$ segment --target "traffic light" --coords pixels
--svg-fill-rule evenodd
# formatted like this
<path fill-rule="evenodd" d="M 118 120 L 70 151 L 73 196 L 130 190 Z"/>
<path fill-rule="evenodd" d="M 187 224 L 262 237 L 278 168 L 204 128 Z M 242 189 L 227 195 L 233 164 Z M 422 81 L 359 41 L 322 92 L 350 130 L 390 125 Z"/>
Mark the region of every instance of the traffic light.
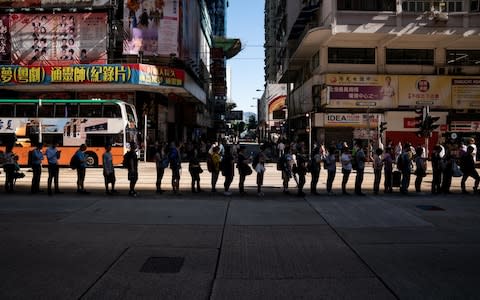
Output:
<path fill-rule="evenodd" d="M 380 122 L 379 130 L 380 134 L 384 134 L 383 133 L 387 128 L 387 122 Z"/>
<path fill-rule="evenodd" d="M 416 134 L 419 137 L 424 137 L 425 135 L 425 120 L 427 116 L 427 108 L 425 107 L 421 108 L 414 109 L 417 115 L 415 118 L 415 127 L 419 129 L 418 130 Z"/>
<path fill-rule="evenodd" d="M 429 115 L 427 115 L 427 116 L 424 123 L 425 130 L 429 133 L 430 133 L 435 130 L 440 126 L 439 124 L 435 124 L 440 118 L 441 117 L 436 117 Z"/>

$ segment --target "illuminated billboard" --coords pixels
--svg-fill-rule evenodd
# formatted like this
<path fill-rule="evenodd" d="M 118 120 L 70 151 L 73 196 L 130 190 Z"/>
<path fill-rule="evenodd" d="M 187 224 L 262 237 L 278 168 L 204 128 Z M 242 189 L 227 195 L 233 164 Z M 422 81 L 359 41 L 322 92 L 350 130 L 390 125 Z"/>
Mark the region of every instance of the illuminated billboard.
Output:
<path fill-rule="evenodd" d="M 179 0 L 149 0 L 141 1 L 130 0 L 125 1 L 124 18 L 125 39 L 123 45 L 123 54 L 130 55 L 138 55 L 142 53 L 149 56 L 156 55 L 163 55 L 178 54 L 179 11 Z"/>
<path fill-rule="evenodd" d="M 68 65 L 81 63 L 90 64 L 101 64 L 107 62 L 107 56 L 106 52 L 107 42 L 107 13 L 87 13 L 79 14 L 10 14 L 10 20 L 11 52 L 11 63 L 22 66 L 29 65 L 37 66 L 40 65 Z"/>

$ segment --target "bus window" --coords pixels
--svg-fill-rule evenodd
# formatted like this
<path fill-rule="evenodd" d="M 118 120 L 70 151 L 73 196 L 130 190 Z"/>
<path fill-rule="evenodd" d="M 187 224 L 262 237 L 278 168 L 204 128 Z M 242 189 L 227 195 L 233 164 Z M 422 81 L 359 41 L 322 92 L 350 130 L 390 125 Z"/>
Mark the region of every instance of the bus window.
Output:
<path fill-rule="evenodd" d="M 66 116 L 63 117 L 78 117 L 78 104 L 73 104 L 67 103 L 66 106 Z M 58 110 L 57 111 L 58 113 Z M 65 112 L 64 113 L 65 115 Z"/>
<path fill-rule="evenodd" d="M 16 107 L 16 117 L 36 117 L 37 113 L 37 108 L 36 104 L 33 104 L 27 103 L 25 104 L 17 104 Z"/>
<path fill-rule="evenodd" d="M 122 139 L 122 135 L 114 134 L 87 134 L 86 143 L 87 146 L 92 147 L 103 147 L 108 144 L 109 145 L 116 146 L 120 143 Z"/>
<path fill-rule="evenodd" d="M 129 122 L 134 122 L 136 125 L 135 115 L 133 111 L 133 110 L 130 105 L 125 105 L 126 110 L 127 114 L 127 118 Z"/>
<path fill-rule="evenodd" d="M 79 118 L 80 117 L 101 117 L 102 115 L 102 110 L 100 105 L 80 104 Z"/>
<path fill-rule="evenodd" d="M 0 116 L 5 117 L 14 117 L 14 104 L 10 104 L 4 103 L 2 104 L 0 104 Z"/>
<path fill-rule="evenodd" d="M 41 104 L 43 105 L 39 106 L 38 113 L 38 117 L 42 117 L 53 118 L 54 116 L 54 108 L 53 104 Z"/>
<path fill-rule="evenodd" d="M 68 110 L 66 108 L 65 104 L 55 104 L 55 118 L 64 118 L 68 117 Z"/>
<path fill-rule="evenodd" d="M 42 141 L 44 145 L 50 145 L 54 143 L 56 143 L 60 145 L 58 146 L 62 146 L 63 136 L 60 132 L 60 134 L 54 133 L 56 134 L 43 134 L 42 137 Z"/>
<path fill-rule="evenodd" d="M 106 103 L 103 107 L 103 117 L 112 118 L 121 118 L 121 115 L 120 106 L 116 104 L 110 104 Z"/>

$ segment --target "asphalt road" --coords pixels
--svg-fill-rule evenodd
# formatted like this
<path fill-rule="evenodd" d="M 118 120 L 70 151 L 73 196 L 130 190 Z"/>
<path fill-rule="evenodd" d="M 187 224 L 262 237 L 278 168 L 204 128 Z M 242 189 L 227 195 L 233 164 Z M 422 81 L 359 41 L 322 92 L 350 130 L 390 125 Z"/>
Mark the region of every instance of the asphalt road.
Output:
<path fill-rule="evenodd" d="M 319 185 L 322 195 L 299 197 L 281 194 L 279 174 L 272 163 L 267 166 L 264 197 L 256 196 L 254 175 L 247 178 L 247 196 L 237 195 L 237 180 L 233 185 L 234 196 L 208 192 L 209 173 L 204 171 L 202 181 L 205 191 L 196 195 L 189 192 L 189 176 L 184 165 L 181 182 L 182 196 L 169 193 L 169 171 L 165 176 L 163 187 L 167 192 L 161 195 L 155 194 L 155 169 L 152 163 L 140 163 L 139 197 L 128 197 L 126 171 L 117 169 L 118 195 L 110 196 L 103 194 L 103 178 L 99 169 L 87 169 L 86 187 L 92 194 L 75 194 L 75 170 L 61 169 L 61 189 L 66 193 L 49 197 L 44 193 L 33 195 L 28 193 L 31 173 L 17 182 L 17 192 L 13 194 L 0 193 L 0 299 L 478 299 L 480 292 L 480 204 L 478 195 L 463 195 L 459 193 L 459 180 L 455 178 L 451 195 L 434 197 L 427 193 L 404 195 L 398 193 L 373 195 L 371 191 L 373 173 L 367 172 L 365 182 L 366 197 L 344 196 L 327 196 L 324 189 L 326 177 L 323 170 Z M 338 177 L 333 188 L 338 191 L 340 181 Z M 44 188 L 46 178 L 45 171 L 41 179 Z M 430 178 L 426 177 L 425 189 Z M 349 186 L 353 188 L 353 176 Z"/>

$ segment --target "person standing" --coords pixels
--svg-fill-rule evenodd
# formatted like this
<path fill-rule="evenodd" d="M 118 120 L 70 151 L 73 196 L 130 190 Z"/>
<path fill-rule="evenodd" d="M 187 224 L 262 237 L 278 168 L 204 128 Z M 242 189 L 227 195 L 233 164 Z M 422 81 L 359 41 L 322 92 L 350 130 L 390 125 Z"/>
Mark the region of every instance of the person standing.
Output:
<path fill-rule="evenodd" d="M 433 150 L 431 161 L 432 172 L 432 176 L 431 193 L 434 194 L 439 194 L 443 191 L 441 191 L 442 181 L 442 169 L 443 161 L 440 155 L 441 151 L 441 147 L 438 145 L 436 145 Z"/>
<path fill-rule="evenodd" d="M 165 151 L 162 144 L 158 144 L 160 145 L 156 145 L 156 152 L 154 157 L 156 166 L 156 193 L 161 194 L 164 192 L 161 188 L 161 183 L 164 175 L 164 171 L 167 166 L 168 168 L 168 158 L 166 158 Z"/>
<path fill-rule="evenodd" d="M 240 146 L 238 153 L 237 160 L 237 166 L 239 174 L 239 191 L 241 195 L 245 195 L 246 193 L 245 189 L 244 188 L 244 184 L 246 177 L 252 173 L 247 170 L 251 167 L 249 165 L 250 159 L 246 157 L 245 152 L 244 154 L 245 148 L 245 146 Z"/>
<path fill-rule="evenodd" d="M 319 180 L 321 168 L 322 157 L 320 154 L 320 149 L 318 146 L 313 149 L 312 154 L 313 156 L 310 161 L 310 170 L 311 176 L 310 193 L 313 195 L 320 195 L 317 191 L 317 185 Z"/>
<path fill-rule="evenodd" d="M 216 192 L 216 183 L 217 183 L 220 171 L 220 162 L 222 158 L 220 154 L 220 147 L 218 146 L 214 146 L 212 150 L 211 159 L 212 163 L 211 172 L 211 192 L 214 193 Z M 223 145 L 223 153 L 225 153 L 225 149 Z"/>
<path fill-rule="evenodd" d="M 327 169 L 327 181 L 326 185 L 327 193 L 330 196 L 336 195 L 332 192 L 332 187 L 336 174 L 336 161 L 335 152 L 336 148 L 334 146 L 330 146 L 328 152 L 328 154 L 325 159 L 325 169 Z"/>
<path fill-rule="evenodd" d="M 222 174 L 225 178 L 224 183 L 224 195 L 227 196 L 231 196 L 232 194 L 229 190 L 234 177 L 234 159 L 232 154 L 232 150 L 230 146 L 225 146 L 225 154 L 220 163 L 220 169 L 222 173 Z"/>
<path fill-rule="evenodd" d="M 298 145 L 297 147 L 296 162 L 296 173 L 298 174 L 297 195 L 299 197 L 304 197 L 305 193 L 303 192 L 303 188 L 306 182 L 306 177 L 307 167 L 306 169 L 307 160 L 304 153 L 304 148 L 302 145 Z"/>
<path fill-rule="evenodd" d="M 3 167 L 5 172 L 5 189 L 7 193 L 13 193 L 14 191 L 15 170 L 16 164 L 15 159 L 15 155 L 13 152 L 13 144 L 10 144 L 6 146 L 4 157 Z"/>
<path fill-rule="evenodd" d="M 410 144 L 405 144 L 405 145 L 404 149 L 402 153 L 398 158 L 397 162 L 397 166 L 402 175 L 400 190 L 401 193 L 406 194 L 408 193 L 408 188 L 410 183 L 411 171 L 411 164 L 410 155 L 411 149 Z"/>
<path fill-rule="evenodd" d="M 200 183 L 200 173 L 204 171 L 201 168 L 200 163 L 198 157 L 197 150 L 193 149 L 190 154 L 189 165 L 189 172 L 191 176 L 191 189 L 192 193 L 197 193 L 201 192 Z"/>
<path fill-rule="evenodd" d="M 57 143 L 55 142 L 50 145 L 47 149 L 45 154 L 47 158 L 48 164 L 48 176 L 47 185 L 48 195 L 52 195 L 52 180 L 54 183 L 54 190 L 56 194 L 61 193 L 59 189 L 59 173 L 58 160 L 62 152 L 57 149 Z"/>
<path fill-rule="evenodd" d="M 346 189 L 346 187 L 352 168 L 350 149 L 346 146 L 344 146 L 340 160 L 341 161 L 343 177 L 341 187 L 342 185 L 342 194 L 344 195 L 348 195 L 348 193 Z"/>
<path fill-rule="evenodd" d="M 426 175 L 427 166 L 426 164 L 426 160 L 423 155 L 423 147 L 418 147 L 416 150 L 415 165 L 416 169 L 415 170 L 416 179 L 415 180 L 415 189 L 416 193 L 420 193 L 421 191 L 421 186 L 423 179 Z"/>
<path fill-rule="evenodd" d="M 76 156 L 77 166 L 76 171 L 77 169 L 77 193 L 81 193 L 85 194 L 89 193 L 85 190 L 84 185 L 84 184 L 86 173 L 86 159 L 85 152 L 87 148 L 85 144 L 82 144 L 79 148 L 74 155 Z"/>
<path fill-rule="evenodd" d="M 381 148 L 377 148 L 373 156 L 373 164 L 374 178 L 374 182 L 373 191 L 375 195 L 378 195 L 382 173 L 383 164 L 383 159 L 382 157 L 383 151 Z"/>
<path fill-rule="evenodd" d="M 474 182 L 474 193 L 477 193 L 480 180 L 480 177 L 478 173 L 475 168 L 475 161 L 473 155 L 474 150 L 475 150 L 473 146 L 469 145 L 467 148 L 467 153 L 462 158 L 462 165 L 461 163 L 462 168 L 463 176 L 461 180 L 461 189 L 463 194 L 468 194 L 468 191 L 466 189 L 466 181 L 468 177 L 472 177 L 475 181 Z"/>
<path fill-rule="evenodd" d="M 43 145 L 42 143 L 38 143 L 36 148 L 31 152 L 31 164 L 33 175 L 32 179 L 31 192 L 33 194 L 40 192 L 40 183 L 42 168 L 42 162 L 44 158 L 44 156 L 42 152 Z"/>
<path fill-rule="evenodd" d="M 115 174 L 115 172 L 113 164 L 113 160 L 111 152 L 111 145 L 107 144 L 105 147 L 105 152 L 104 152 L 102 157 L 103 161 L 103 172 L 105 187 L 106 194 L 112 194 L 116 193 L 115 186 L 116 179 Z M 109 184 L 111 184 L 111 190 L 109 190 Z"/>
<path fill-rule="evenodd" d="M 172 188 L 174 194 L 180 195 L 179 186 L 180 179 L 181 161 L 181 157 L 180 152 L 177 148 L 175 143 L 171 141 L 170 148 L 168 153 L 169 165 L 170 163 L 170 168 L 172 171 L 172 182 L 171 180 Z"/>
<path fill-rule="evenodd" d="M 384 172 L 384 193 L 392 193 L 393 189 L 392 187 L 393 181 L 392 183 L 393 163 L 393 158 L 392 149 L 391 147 L 387 147 L 383 156 Z"/>
<path fill-rule="evenodd" d="M 132 141 L 131 143 L 130 141 L 130 148 L 128 152 L 124 155 L 124 165 L 127 169 L 127 174 L 129 182 L 129 196 L 135 197 L 139 194 L 135 191 L 135 187 L 138 180 L 138 158 L 136 152 L 136 143 Z"/>
<path fill-rule="evenodd" d="M 292 155 L 290 146 L 287 146 L 283 155 L 279 158 L 281 167 L 283 184 L 283 193 L 286 194 L 290 194 L 289 189 L 288 191 L 289 186 L 289 182 L 292 177 L 294 176 L 293 173 L 292 169 L 293 169 L 294 160 Z"/>
<path fill-rule="evenodd" d="M 264 196 L 264 193 L 262 192 L 262 188 L 264 180 L 265 166 L 266 158 L 265 151 L 266 147 L 263 143 L 260 147 L 260 151 L 256 156 L 256 157 L 253 162 L 253 166 L 255 170 L 257 173 L 256 184 L 257 182 L 257 195 L 260 197 Z"/>
<path fill-rule="evenodd" d="M 362 191 L 362 186 L 364 178 L 364 174 L 365 162 L 366 158 L 362 145 L 360 141 L 358 141 L 356 145 L 357 146 L 357 150 L 355 154 L 355 158 L 357 162 L 357 166 L 355 182 L 355 194 L 359 196 L 365 196 L 365 195 Z"/>

